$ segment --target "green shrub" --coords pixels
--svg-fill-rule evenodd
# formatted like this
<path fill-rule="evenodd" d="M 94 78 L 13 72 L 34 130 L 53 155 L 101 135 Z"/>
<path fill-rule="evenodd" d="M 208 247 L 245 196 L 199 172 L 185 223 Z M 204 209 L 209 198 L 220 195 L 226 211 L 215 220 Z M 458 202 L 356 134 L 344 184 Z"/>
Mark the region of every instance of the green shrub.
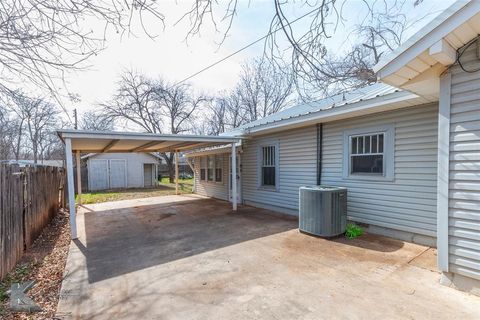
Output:
<path fill-rule="evenodd" d="M 347 223 L 345 235 L 348 239 L 353 239 L 357 237 L 362 235 L 364 233 L 363 228 L 353 223 L 349 223 L 348 225 Z"/>

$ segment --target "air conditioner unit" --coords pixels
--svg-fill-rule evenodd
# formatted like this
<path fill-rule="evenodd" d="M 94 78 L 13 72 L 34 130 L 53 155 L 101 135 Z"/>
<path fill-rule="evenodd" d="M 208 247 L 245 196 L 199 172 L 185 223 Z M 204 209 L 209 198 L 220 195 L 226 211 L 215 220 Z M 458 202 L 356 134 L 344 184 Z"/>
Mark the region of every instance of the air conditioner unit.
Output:
<path fill-rule="evenodd" d="M 345 232 L 347 216 L 347 189 L 342 187 L 320 186 L 305 186 L 299 188 L 299 227 L 300 231 L 306 233 L 322 237 L 333 237 Z"/>

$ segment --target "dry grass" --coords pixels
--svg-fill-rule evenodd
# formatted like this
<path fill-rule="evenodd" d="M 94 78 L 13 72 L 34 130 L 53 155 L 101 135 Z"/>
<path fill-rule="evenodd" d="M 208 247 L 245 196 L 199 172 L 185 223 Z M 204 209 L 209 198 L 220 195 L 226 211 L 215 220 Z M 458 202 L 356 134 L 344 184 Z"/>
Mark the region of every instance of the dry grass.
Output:
<path fill-rule="evenodd" d="M 57 306 L 70 241 L 70 236 L 68 220 L 68 213 L 59 212 L 44 230 L 14 269 L 0 282 L 0 318 L 5 320 L 16 319 L 53 319 Z M 42 308 L 42 312 L 29 314 L 27 313 L 13 313 L 8 310 L 9 300 L 6 292 L 14 282 L 22 282 L 35 279 L 35 285 L 27 294 Z"/>
<path fill-rule="evenodd" d="M 147 189 L 141 188 L 118 190 L 110 190 L 87 193 L 82 194 L 82 204 L 89 204 L 113 201 L 133 199 L 171 195 L 175 195 L 175 184 L 169 183 L 165 177 L 161 182 L 159 186 Z M 188 179 L 184 180 L 180 180 L 179 187 L 180 194 L 187 194 L 192 192 L 193 183 L 193 179 Z"/>

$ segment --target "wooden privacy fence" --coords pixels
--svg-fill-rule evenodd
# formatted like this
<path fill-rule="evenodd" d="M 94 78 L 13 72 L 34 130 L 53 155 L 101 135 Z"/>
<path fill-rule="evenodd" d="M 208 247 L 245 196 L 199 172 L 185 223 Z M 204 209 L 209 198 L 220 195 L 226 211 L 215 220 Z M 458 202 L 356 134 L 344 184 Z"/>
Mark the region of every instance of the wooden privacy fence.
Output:
<path fill-rule="evenodd" d="M 64 168 L 28 166 L 21 168 L 17 165 L 0 164 L 0 279 L 13 268 L 22 256 L 25 249 L 29 247 L 40 234 L 43 229 L 59 210 L 64 182 Z"/>

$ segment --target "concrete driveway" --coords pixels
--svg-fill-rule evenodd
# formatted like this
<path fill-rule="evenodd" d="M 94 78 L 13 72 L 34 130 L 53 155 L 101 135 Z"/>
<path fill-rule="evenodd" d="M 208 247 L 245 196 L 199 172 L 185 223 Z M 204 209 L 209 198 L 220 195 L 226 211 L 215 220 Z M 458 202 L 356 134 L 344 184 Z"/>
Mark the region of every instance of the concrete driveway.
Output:
<path fill-rule="evenodd" d="M 79 239 L 71 243 L 58 309 L 58 317 L 62 319 L 479 319 L 480 298 L 438 284 L 439 274 L 435 270 L 435 251 L 426 247 L 371 235 L 366 235 L 351 241 L 344 239 L 324 240 L 299 233 L 295 220 L 265 210 L 242 206 L 237 213 L 231 212 L 229 203 L 193 196 L 167 196 L 154 198 L 120 201 L 87 206 L 78 213 Z"/>

